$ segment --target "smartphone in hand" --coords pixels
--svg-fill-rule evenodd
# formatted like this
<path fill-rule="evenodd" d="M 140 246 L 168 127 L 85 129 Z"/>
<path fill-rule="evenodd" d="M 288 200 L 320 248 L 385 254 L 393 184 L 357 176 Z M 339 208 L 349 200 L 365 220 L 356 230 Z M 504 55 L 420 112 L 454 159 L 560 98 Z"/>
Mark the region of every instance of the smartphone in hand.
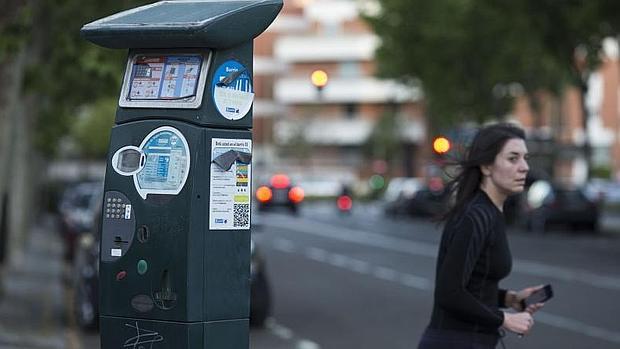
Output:
<path fill-rule="evenodd" d="M 521 303 L 522 309 L 526 309 L 530 305 L 538 303 L 543 303 L 547 301 L 553 297 L 553 290 L 551 285 L 547 284 L 542 288 L 534 292 L 528 297 L 522 300 L 521 299 Z"/>

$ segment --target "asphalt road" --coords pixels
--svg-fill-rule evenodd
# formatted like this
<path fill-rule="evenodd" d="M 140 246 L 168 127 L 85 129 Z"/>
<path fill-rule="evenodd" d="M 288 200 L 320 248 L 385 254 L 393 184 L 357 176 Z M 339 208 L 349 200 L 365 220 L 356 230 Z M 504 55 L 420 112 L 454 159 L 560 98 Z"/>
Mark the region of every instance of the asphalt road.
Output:
<path fill-rule="evenodd" d="M 435 260 L 440 229 L 436 224 L 423 220 L 385 218 L 377 207 L 356 208 L 351 216 L 340 216 L 330 205 L 308 205 L 298 217 L 282 213 L 270 213 L 261 215 L 261 228 L 254 231 L 254 238 L 267 262 L 267 270 L 274 294 L 274 313 L 264 329 L 252 329 L 251 334 L 251 349 L 414 348 L 428 321 L 431 310 Z M 514 262 L 512 275 L 501 285 L 512 289 L 547 283 L 553 284 L 556 295 L 535 317 L 536 325 L 529 335 L 522 338 L 509 334 L 503 339 L 507 348 L 620 348 L 620 324 L 617 319 L 620 311 L 620 235 L 612 234 L 593 235 L 588 232 L 567 232 L 559 230 L 540 235 L 510 229 L 509 236 Z M 82 348 L 98 347 L 97 334 L 81 334 Z"/>
<path fill-rule="evenodd" d="M 275 296 L 274 320 L 278 328 L 288 328 L 291 339 L 288 348 L 345 348 L 414 348 L 427 323 L 431 309 L 435 259 L 440 230 L 436 224 L 423 220 L 387 219 L 375 208 L 362 208 L 350 216 L 340 217 L 330 206 L 307 207 L 300 217 L 278 214 L 268 214 L 262 217 L 263 228 L 254 235 L 266 258 Z M 547 283 L 553 284 L 556 295 L 536 316 L 536 324 L 531 334 L 523 338 L 508 334 L 504 340 L 507 348 L 618 348 L 620 344 L 620 325 L 618 321 L 620 286 L 620 236 L 609 234 L 592 235 L 589 231 L 568 232 L 561 229 L 541 235 L 511 229 L 509 235 L 514 261 L 513 273 L 502 285 L 513 289 Z M 281 339 L 277 332 L 267 327 L 266 331 Z M 271 348 L 268 344 L 255 348 Z"/>

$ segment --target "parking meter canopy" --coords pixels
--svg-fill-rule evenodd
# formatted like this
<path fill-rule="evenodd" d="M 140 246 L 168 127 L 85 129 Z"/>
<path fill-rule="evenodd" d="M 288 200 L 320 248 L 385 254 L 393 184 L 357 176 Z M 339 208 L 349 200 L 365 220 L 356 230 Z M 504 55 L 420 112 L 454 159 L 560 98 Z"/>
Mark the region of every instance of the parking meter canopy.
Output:
<path fill-rule="evenodd" d="M 265 30 L 273 21 L 283 5 L 283 0 L 233 0 L 229 1 L 217 0 L 183 0 L 179 1 L 163 1 L 118 13 L 85 25 L 81 30 L 82 37 L 102 47 L 115 48 L 205 48 L 219 49 L 232 47 L 253 39 Z"/>
<path fill-rule="evenodd" d="M 85 25 L 81 29 L 82 36 L 93 43 L 110 48 L 129 48 L 129 55 L 115 121 L 119 124 L 148 119 L 172 119 L 204 126 L 247 129 L 252 127 L 252 107 L 254 99 L 253 77 L 253 40 L 272 23 L 283 5 L 283 0 L 181 0 L 177 1 L 163 1 L 118 13 Z"/>

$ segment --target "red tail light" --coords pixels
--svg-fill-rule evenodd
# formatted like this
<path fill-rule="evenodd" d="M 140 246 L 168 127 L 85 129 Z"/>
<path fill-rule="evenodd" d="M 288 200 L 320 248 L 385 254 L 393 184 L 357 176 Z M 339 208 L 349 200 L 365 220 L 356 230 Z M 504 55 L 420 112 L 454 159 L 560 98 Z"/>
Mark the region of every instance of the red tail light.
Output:
<path fill-rule="evenodd" d="M 337 202 L 337 206 L 339 210 L 343 211 L 347 211 L 351 210 L 352 206 L 352 200 L 349 196 L 345 195 L 342 195 L 338 197 Z"/>
<path fill-rule="evenodd" d="M 256 193 L 256 197 L 259 202 L 263 203 L 267 202 L 271 200 L 273 195 L 272 190 L 266 186 L 262 186 L 257 189 Z"/>
<path fill-rule="evenodd" d="M 271 186 L 276 189 L 282 189 L 286 188 L 290 186 L 290 181 L 289 177 L 283 174 L 277 174 L 271 177 Z"/>
<path fill-rule="evenodd" d="M 304 192 L 302 188 L 298 187 L 294 187 L 289 190 L 288 196 L 291 201 L 295 203 L 299 203 L 303 201 L 304 197 Z"/>

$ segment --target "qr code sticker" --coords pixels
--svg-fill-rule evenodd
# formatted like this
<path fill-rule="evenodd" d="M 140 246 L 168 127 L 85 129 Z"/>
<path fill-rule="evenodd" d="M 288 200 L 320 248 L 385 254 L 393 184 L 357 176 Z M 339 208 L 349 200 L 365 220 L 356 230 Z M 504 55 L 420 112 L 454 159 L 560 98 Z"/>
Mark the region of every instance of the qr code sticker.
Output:
<path fill-rule="evenodd" d="M 248 227 L 249 225 L 249 204 L 234 204 L 234 213 L 233 226 L 236 227 Z"/>

